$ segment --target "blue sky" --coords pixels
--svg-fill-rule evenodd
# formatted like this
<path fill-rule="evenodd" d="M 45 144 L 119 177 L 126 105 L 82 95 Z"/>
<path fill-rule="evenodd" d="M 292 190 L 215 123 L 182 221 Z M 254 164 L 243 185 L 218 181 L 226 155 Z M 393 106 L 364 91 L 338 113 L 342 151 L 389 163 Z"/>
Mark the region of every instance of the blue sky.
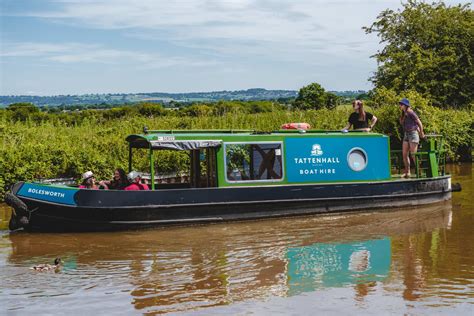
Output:
<path fill-rule="evenodd" d="M 1 0 L 0 5 L 0 95 L 22 94 L 43 95 L 99 93 L 176 92 L 231 90 L 254 88 L 279 89 L 298 89 L 312 82 L 318 82 L 327 90 L 367 90 L 371 88 L 368 78 L 376 68 L 376 62 L 371 56 L 381 47 L 376 35 L 366 35 L 360 27 L 370 25 L 381 11 L 388 8 L 396 10 L 401 7 L 400 0 L 161 0 Z M 466 3 L 466 1 L 444 1 L 449 4 Z"/>

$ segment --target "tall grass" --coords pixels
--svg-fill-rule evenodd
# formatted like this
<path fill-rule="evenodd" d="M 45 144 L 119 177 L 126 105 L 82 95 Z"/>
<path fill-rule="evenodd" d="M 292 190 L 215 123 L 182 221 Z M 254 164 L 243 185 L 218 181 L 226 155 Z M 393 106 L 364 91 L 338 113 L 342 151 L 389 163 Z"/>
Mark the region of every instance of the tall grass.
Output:
<path fill-rule="evenodd" d="M 109 178 L 114 168 L 119 167 L 126 169 L 128 153 L 125 137 L 130 134 L 141 133 L 143 126 L 153 129 L 248 129 L 262 131 L 278 130 L 281 124 L 289 122 L 308 122 L 314 129 L 327 130 L 335 130 L 343 128 L 351 111 L 351 107 L 338 107 L 332 110 L 327 109 L 303 111 L 292 111 L 277 109 L 271 112 L 255 113 L 247 113 L 240 111 L 229 111 L 221 115 L 212 115 L 191 116 L 183 115 L 178 112 L 146 117 L 135 113 L 117 118 L 103 118 L 110 114 L 104 112 L 90 113 L 76 121 L 58 119 L 52 114 L 48 117 L 43 116 L 39 122 L 33 118 L 22 121 L 15 121 L 6 115 L 0 116 L 0 200 L 10 185 L 18 181 L 57 177 L 79 177 L 85 170 L 93 170 L 99 178 Z M 472 110 L 441 110 L 425 105 L 417 109 L 428 133 L 440 133 L 446 137 L 449 157 L 454 160 L 459 159 L 464 151 L 471 152 L 474 123 Z M 391 135 L 394 144 L 401 139 L 398 121 L 399 109 L 393 106 L 379 106 L 372 111 L 379 119 L 375 131 Z M 181 154 L 160 153 L 157 163 L 162 170 L 171 170 L 184 167 L 185 160 Z M 139 163 L 145 165 L 145 161 Z"/>

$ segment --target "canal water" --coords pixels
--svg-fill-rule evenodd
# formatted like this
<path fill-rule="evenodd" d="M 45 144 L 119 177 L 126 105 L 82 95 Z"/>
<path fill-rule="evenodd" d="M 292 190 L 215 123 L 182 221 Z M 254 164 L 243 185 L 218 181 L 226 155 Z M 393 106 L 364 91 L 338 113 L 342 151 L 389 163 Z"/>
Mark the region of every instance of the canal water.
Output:
<path fill-rule="evenodd" d="M 262 315 L 285 314 L 299 315 L 328 314 L 404 314 L 429 315 L 433 314 L 474 315 L 474 224 L 472 164 L 450 165 L 453 181 L 461 183 L 463 191 L 454 193 L 452 201 L 422 207 L 348 214 L 303 217 L 114 233 L 47 234 L 9 233 L 6 228 L 10 211 L 4 204 L 0 206 L 0 314 L 105 314 L 109 315 L 140 314 L 154 315 L 162 313 L 207 315 L 212 314 Z M 51 262 L 59 256 L 65 263 L 59 271 L 39 272 L 29 269 L 37 264 Z"/>

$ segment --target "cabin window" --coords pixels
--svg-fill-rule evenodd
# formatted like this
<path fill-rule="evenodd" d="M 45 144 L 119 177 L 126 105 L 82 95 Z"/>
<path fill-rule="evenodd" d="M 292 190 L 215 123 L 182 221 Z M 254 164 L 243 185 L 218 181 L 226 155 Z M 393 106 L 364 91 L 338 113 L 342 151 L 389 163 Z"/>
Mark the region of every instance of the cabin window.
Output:
<path fill-rule="evenodd" d="M 281 181 L 283 178 L 282 155 L 282 142 L 270 143 L 225 143 L 225 156 L 226 176 L 227 182 L 258 181 Z"/>
<path fill-rule="evenodd" d="M 355 171 L 361 171 L 365 169 L 367 165 L 367 155 L 363 149 L 359 148 L 354 148 L 349 151 L 347 158 L 348 164 L 351 169 Z"/>

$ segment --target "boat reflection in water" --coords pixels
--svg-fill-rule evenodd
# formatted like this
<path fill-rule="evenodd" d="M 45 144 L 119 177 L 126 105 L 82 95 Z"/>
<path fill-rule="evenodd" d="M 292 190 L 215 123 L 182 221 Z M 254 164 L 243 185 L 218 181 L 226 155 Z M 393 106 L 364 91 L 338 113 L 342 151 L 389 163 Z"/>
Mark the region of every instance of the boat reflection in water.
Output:
<path fill-rule="evenodd" d="M 60 301 L 62 312 L 67 311 L 67 306 L 81 305 L 81 311 L 110 312 L 114 310 L 124 312 L 138 310 L 143 313 L 156 313 L 194 310 L 198 308 L 232 304 L 250 299 L 257 300 L 274 296 L 289 297 L 305 292 L 337 287 L 354 288 L 352 296 L 360 298 L 373 283 L 386 281 L 396 267 L 403 266 L 403 262 L 394 263 L 393 239 L 404 235 L 428 232 L 450 226 L 451 201 L 426 207 L 395 211 L 277 219 L 271 220 L 164 229 L 135 232 L 67 234 L 36 234 L 22 233 L 6 235 L 1 240 L 0 248 L 10 248 L 6 264 L 7 269 L 0 269 L 0 276 L 4 281 L 0 288 L 7 300 L 8 309 L 34 310 L 50 312 L 55 310 L 43 309 Z M 55 257 L 62 257 L 66 267 L 54 276 L 54 282 L 43 277 L 33 277 L 24 271 L 35 262 L 42 262 Z M 18 287 L 27 287 L 35 290 L 18 293 Z M 83 299 L 91 297 L 95 299 L 84 307 Z M 7 299 L 15 295 L 15 301 Z"/>
<path fill-rule="evenodd" d="M 389 275 L 391 260 L 391 244 L 389 238 L 371 240 L 348 243 L 340 243 L 314 244 L 310 246 L 291 248 L 288 250 L 286 260 L 288 263 L 288 294 L 291 295 L 312 291 L 320 287 L 340 287 L 350 284 L 373 281 L 381 281 Z"/>

